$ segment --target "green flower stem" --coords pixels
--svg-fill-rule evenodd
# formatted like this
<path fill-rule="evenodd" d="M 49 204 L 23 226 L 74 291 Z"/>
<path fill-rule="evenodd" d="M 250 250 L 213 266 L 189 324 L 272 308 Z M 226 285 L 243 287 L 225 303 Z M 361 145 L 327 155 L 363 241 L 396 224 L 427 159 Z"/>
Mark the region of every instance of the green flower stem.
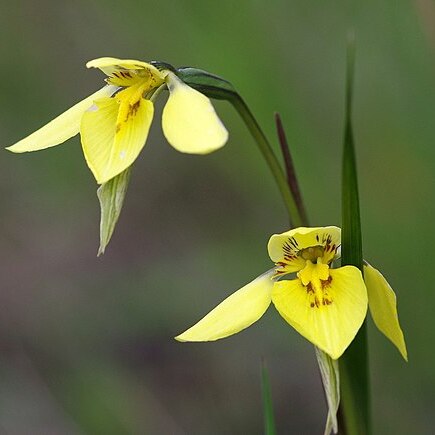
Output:
<path fill-rule="evenodd" d="M 185 67 L 174 70 L 180 79 L 190 86 L 209 97 L 230 102 L 243 120 L 258 146 L 260 151 L 269 167 L 274 177 L 280 192 L 290 220 L 290 227 L 297 227 L 303 225 L 303 217 L 298 206 L 297 200 L 294 196 L 279 162 L 269 142 L 254 116 L 245 102 L 230 82 L 216 75 L 210 73 L 206 71 L 190 67 Z"/>
<path fill-rule="evenodd" d="M 270 384 L 268 371 L 264 360 L 262 360 L 262 390 L 263 402 L 264 424 L 264 435 L 275 435 L 277 434 L 275 422 L 274 412 L 272 400 L 272 396 Z"/>
<path fill-rule="evenodd" d="M 290 222 L 290 226 L 298 227 L 303 225 L 303 218 L 298 207 L 295 199 L 290 189 L 285 175 L 276 157 L 276 156 L 265 135 L 249 108 L 239 94 L 233 94 L 230 102 L 242 118 L 257 144 L 262 155 L 269 167 L 274 177 L 276 183 L 280 191 L 283 201 L 288 213 Z"/>

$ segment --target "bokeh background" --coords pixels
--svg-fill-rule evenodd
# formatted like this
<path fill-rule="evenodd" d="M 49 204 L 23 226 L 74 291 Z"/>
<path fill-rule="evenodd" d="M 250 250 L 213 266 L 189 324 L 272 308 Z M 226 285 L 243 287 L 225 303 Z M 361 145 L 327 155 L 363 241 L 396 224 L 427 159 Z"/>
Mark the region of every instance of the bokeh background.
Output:
<path fill-rule="evenodd" d="M 58 147 L 27 155 L 0 153 L 0 434 L 260 434 L 263 430 L 259 363 L 264 356 L 269 368 L 279 434 L 322 434 L 326 411 L 312 346 L 286 325 L 273 308 L 253 327 L 231 338 L 211 344 L 180 344 L 172 339 L 236 289 L 271 266 L 265 247 L 270 234 L 287 230 L 285 210 L 267 168 L 240 119 L 225 101 L 215 104 L 231 135 L 225 148 L 209 156 L 185 156 L 172 149 L 162 136 L 160 118 L 163 103 L 160 99 L 147 145 L 135 165 L 123 212 L 106 255 L 97 259 L 99 212 L 94 179 L 85 164 L 77 137 Z M 410 363 L 404 363 L 395 349 L 369 324 L 374 429 L 376 434 L 433 434 L 435 395 L 434 261 L 435 85 L 435 4 L 430 0 L 345 2 L 267 1 L 83 0 L 64 2 L 49 0 L 0 1 L 0 135 L 2 147 L 11 145 L 102 85 L 102 74 L 84 69 L 85 61 L 102 56 L 163 60 L 177 66 L 194 65 L 226 77 L 239 89 L 276 147 L 273 112 L 280 111 L 290 141 L 310 218 L 314 225 L 340 224 L 340 162 L 342 138 L 346 36 L 354 28 L 357 44 L 354 122 L 359 168 L 365 256 L 385 273 L 398 295 L 401 322 L 407 338 Z"/>

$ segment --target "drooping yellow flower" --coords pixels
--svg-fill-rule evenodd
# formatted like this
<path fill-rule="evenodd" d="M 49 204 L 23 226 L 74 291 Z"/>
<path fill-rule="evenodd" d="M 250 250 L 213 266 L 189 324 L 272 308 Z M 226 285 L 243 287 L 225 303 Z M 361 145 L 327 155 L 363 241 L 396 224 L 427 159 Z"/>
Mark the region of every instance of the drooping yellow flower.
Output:
<path fill-rule="evenodd" d="M 301 227 L 271 237 L 268 246 L 269 256 L 276 266 L 239 290 L 232 294 L 196 324 L 175 338 L 182 342 L 212 341 L 232 335 L 248 327 L 262 316 L 272 301 L 282 317 L 303 336 L 334 359 L 338 359 L 350 344 L 361 326 L 366 316 L 368 303 L 375 324 L 398 349 L 404 358 L 407 359 L 406 345 L 398 320 L 395 294 L 383 276 L 374 268 L 369 265 L 364 266 L 365 280 L 358 268 L 351 266 L 332 268 L 332 262 L 340 257 L 341 231 L 337 226 L 314 228 Z M 296 274 L 292 279 L 282 279 L 290 274 Z"/>
<path fill-rule="evenodd" d="M 169 143 L 179 151 L 186 153 L 205 154 L 218 149 L 226 143 L 228 136 L 227 131 L 217 116 L 209 99 L 180 80 L 174 72 L 169 69 L 159 69 L 146 62 L 105 57 L 93 60 L 87 63 L 87 67 L 97 67 L 108 76 L 106 86 L 77 104 L 35 132 L 8 148 L 12 152 L 20 153 L 40 150 L 60 144 L 80 132 L 83 150 L 86 161 L 99 184 L 105 183 L 128 168 L 135 160 L 145 144 L 154 113 L 153 99 L 159 94 L 160 89 L 168 87 L 170 95 L 163 111 L 162 120 L 163 131 Z"/>

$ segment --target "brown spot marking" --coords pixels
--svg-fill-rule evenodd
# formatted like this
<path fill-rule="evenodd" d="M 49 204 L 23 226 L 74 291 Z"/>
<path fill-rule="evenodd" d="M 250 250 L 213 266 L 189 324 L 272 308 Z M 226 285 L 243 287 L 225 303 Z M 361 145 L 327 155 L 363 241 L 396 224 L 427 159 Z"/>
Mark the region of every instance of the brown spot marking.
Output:
<path fill-rule="evenodd" d="M 324 290 L 330 287 L 331 285 L 332 280 L 332 276 L 329 276 L 327 280 L 320 280 L 322 288 L 322 290 Z"/>
<path fill-rule="evenodd" d="M 121 71 L 120 74 L 125 78 L 131 78 L 131 74 L 127 71 Z"/>
<path fill-rule="evenodd" d="M 116 129 L 115 134 L 116 134 L 120 131 L 121 127 L 121 125 L 119 122 L 116 126 Z"/>
<path fill-rule="evenodd" d="M 308 294 L 314 294 L 314 290 L 313 289 L 312 284 L 313 283 L 309 282 L 306 287 L 306 290 Z"/>
<path fill-rule="evenodd" d="M 130 104 L 127 116 L 127 120 L 131 117 L 136 115 L 136 114 L 138 110 L 140 105 L 140 101 L 139 100 L 134 103 L 135 104 Z"/>
<path fill-rule="evenodd" d="M 332 304 L 332 300 L 327 298 L 328 297 L 323 297 L 322 299 L 322 303 L 325 307 L 325 305 L 329 305 Z"/>

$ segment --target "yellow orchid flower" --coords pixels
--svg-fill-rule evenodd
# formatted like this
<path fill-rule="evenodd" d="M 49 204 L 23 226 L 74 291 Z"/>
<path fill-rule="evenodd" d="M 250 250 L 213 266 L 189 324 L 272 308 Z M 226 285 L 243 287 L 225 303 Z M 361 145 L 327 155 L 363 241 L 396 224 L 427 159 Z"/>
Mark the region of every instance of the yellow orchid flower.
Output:
<path fill-rule="evenodd" d="M 163 131 L 169 143 L 177 150 L 185 153 L 204 154 L 214 151 L 223 146 L 227 141 L 228 133 L 218 117 L 209 99 L 204 95 L 185 84 L 171 69 L 158 69 L 151 64 L 140 61 L 105 57 L 89 61 L 86 66 L 98 68 L 108 76 L 106 86 L 80 102 L 38 130 L 6 149 L 18 153 L 36 151 L 60 144 L 80 132 L 83 150 L 86 161 L 99 184 L 105 183 L 128 168 L 135 160 L 145 144 L 154 113 L 153 100 L 165 86 L 169 89 L 170 95 L 163 111 L 162 120 Z"/>
<path fill-rule="evenodd" d="M 364 268 L 364 279 L 359 269 L 353 266 L 347 266 L 332 268 L 332 262 L 340 257 L 341 229 L 334 226 L 314 228 L 300 227 L 271 237 L 268 244 L 269 255 L 276 267 L 260 276 L 228 297 L 200 321 L 180 335 L 175 338 L 183 342 L 213 341 L 235 334 L 248 327 L 262 316 L 272 301 L 282 317 L 303 336 L 334 359 L 338 359 L 350 344 L 361 326 L 366 316 L 368 303 L 375 324 L 398 349 L 406 360 L 407 352 L 403 334 L 398 321 L 395 294 L 379 271 L 367 264 Z M 292 279 L 281 279 L 285 276 L 293 273 L 297 275 Z"/>

